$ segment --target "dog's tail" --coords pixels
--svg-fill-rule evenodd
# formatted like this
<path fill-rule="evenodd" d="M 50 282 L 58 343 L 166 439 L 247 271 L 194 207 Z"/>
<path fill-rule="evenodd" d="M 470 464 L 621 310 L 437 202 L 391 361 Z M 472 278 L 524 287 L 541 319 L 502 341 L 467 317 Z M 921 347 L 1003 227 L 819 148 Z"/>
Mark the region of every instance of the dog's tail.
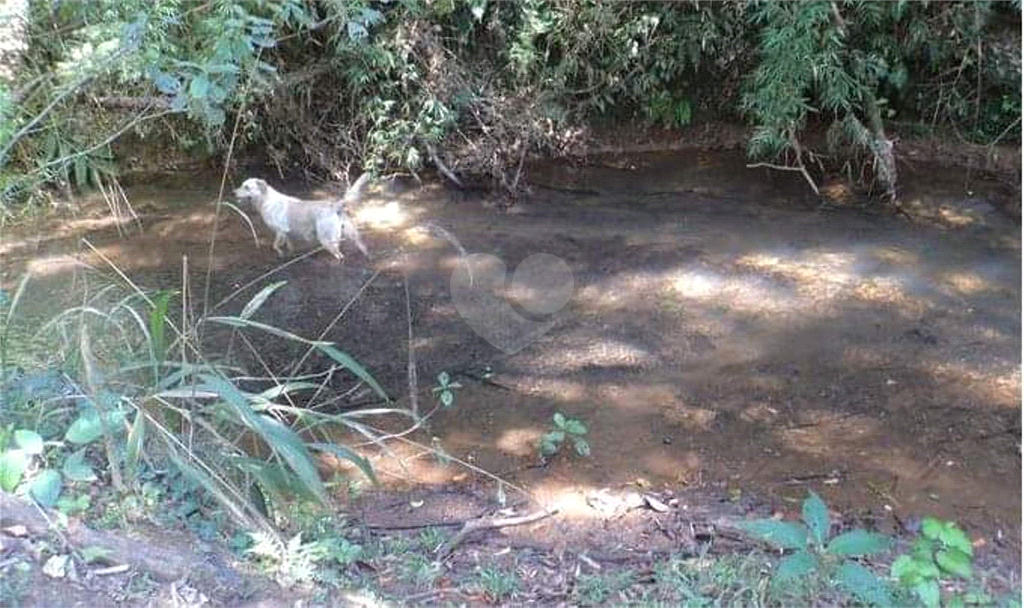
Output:
<path fill-rule="evenodd" d="M 341 202 L 341 206 L 347 206 L 360 200 L 363 188 L 369 181 L 371 177 L 371 172 L 365 172 L 348 188 Z"/>

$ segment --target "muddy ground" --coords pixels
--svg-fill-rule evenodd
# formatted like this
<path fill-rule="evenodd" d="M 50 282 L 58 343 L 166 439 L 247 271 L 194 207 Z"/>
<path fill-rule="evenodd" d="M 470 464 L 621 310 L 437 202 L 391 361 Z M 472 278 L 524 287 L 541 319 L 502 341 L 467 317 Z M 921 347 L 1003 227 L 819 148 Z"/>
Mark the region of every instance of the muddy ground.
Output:
<path fill-rule="evenodd" d="M 925 514 L 957 520 L 981 543 L 1019 570 L 1021 523 L 1021 259 L 1019 219 L 1005 213 L 1006 187 L 975 174 L 920 164 L 903 171 L 905 205 L 915 217 L 880 212 L 857 194 L 816 198 L 796 175 L 745 168 L 742 154 L 680 152 L 599 159 L 589 165 L 553 162 L 530 171 L 533 196 L 504 213 L 483 196 L 457 194 L 435 183 L 392 185 L 374 189 L 356 215 L 373 256 L 369 261 L 351 247 L 342 265 L 321 252 L 260 279 L 281 264 L 257 218 L 258 248 L 246 224 L 227 208 L 215 219 L 218 177 L 201 175 L 129 188 L 128 196 L 142 223 L 114 227 L 102 203 L 75 219 L 4 233 L 2 279 L 8 290 L 26 270 L 33 274 L 27 316 L 57 310 L 85 277 L 111 273 L 104 256 L 143 287 L 181 288 L 184 256 L 198 310 L 215 226 L 210 307 L 257 278 L 255 284 L 213 311 L 236 314 L 256 290 L 275 279 L 289 282 L 263 305 L 256 318 L 310 338 L 318 337 L 344 306 L 348 311 L 325 335 L 365 365 L 392 395 L 408 400 L 408 328 L 403 280 L 407 280 L 420 390 L 446 369 L 463 385 L 452 408 L 439 410 L 413 439 L 427 446 L 434 440 L 449 454 L 527 489 L 534 505 L 559 508 L 559 515 L 505 534 L 543 548 L 588 547 L 600 553 L 653 541 L 631 529 L 611 534 L 595 496 L 637 490 L 714 493 L 732 508 L 741 501 L 793 516 L 810 488 L 845 517 L 891 532 L 910 528 Z M 445 229 L 469 253 L 491 253 L 513 270 L 532 254 L 548 253 L 565 261 L 573 278 L 572 296 L 563 308 L 535 320 L 551 326 L 511 354 L 470 327 L 453 302 L 450 283 L 462 257 L 436 227 Z M 442 464 L 419 448 L 398 445 L 402 462 L 374 453 L 381 477 L 393 491 L 414 490 L 442 519 L 454 486 L 493 497 L 495 484 L 456 463 Z M 536 443 L 557 411 L 585 422 L 592 453 L 587 459 L 563 452 L 541 467 Z M 386 526 L 414 517 L 403 497 L 372 492 L 348 506 L 370 524 Z M 259 355 L 273 371 L 286 370 L 300 351 L 256 337 Z M 530 296 L 509 290 L 513 313 L 525 318 Z M 310 192 L 267 171 L 265 177 L 291 193 Z M 239 350 L 236 357 L 256 373 L 263 364 Z M 328 362 L 313 357 L 304 368 L 321 370 Z M 100 254 L 81 245 L 84 235 Z M 420 410 L 432 407 L 426 392 Z"/>

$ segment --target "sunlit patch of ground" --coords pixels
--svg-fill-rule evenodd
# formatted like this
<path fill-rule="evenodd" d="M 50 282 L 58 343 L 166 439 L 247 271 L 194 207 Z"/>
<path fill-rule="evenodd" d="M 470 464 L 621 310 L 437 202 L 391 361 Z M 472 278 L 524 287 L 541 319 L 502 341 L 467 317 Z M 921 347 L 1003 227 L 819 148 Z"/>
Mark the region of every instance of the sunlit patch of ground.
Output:
<path fill-rule="evenodd" d="M 35 258 L 28 263 L 27 270 L 33 277 L 44 277 L 50 275 L 64 275 L 69 274 L 77 269 L 87 269 L 93 267 L 84 261 L 78 256 L 68 255 L 54 255 L 56 256 L 39 257 Z"/>
<path fill-rule="evenodd" d="M 785 447 L 812 456 L 828 456 L 838 450 L 846 452 L 869 449 L 883 422 L 862 416 L 836 416 L 833 412 L 821 411 L 810 413 L 808 421 L 795 428 L 781 429 L 777 432 Z"/>
<path fill-rule="evenodd" d="M 406 227 L 413 221 L 409 210 L 396 201 L 391 201 L 378 204 L 368 204 L 353 213 L 353 218 L 359 227 L 366 227 L 372 230 L 388 231 Z"/>
<path fill-rule="evenodd" d="M 540 353 L 533 361 L 534 366 L 554 368 L 567 371 L 576 370 L 586 366 L 635 365 L 649 365 L 655 361 L 650 352 L 634 345 L 613 339 L 596 341 L 581 345 L 578 349 L 558 351 L 551 351 Z"/>
<path fill-rule="evenodd" d="M 749 276 L 724 276 L 717 272 L 706 270 L 680 270 L 666 277 L 668 284 L 682 304 L 709 305 L 717 303 L 727 306 L 735 312 L 757 314 L 784 313 L 793 309 L 796 304 L 792 294 L 789 290 L 770 281 L 770 277 Z"/>
<path fill-rule="evenodd" d="M 749 254 L 737 260 L 737 266 L 741 268 L 750 268 L 767 274 L 780 276 L 794 284 L 798 293 L 817 298 L 831 299 L 842 294 L 845 289 L 858 281 L 859 277 L 855 270 L 856 255 L 846 251 L 812 250 L 796 256 L 785 256 L 761 253 Z"/>
<path fill-rule="evenodd" d="M 663 408 L 662 415 L 667 424 L 681 426 L 686 432 L 706 432 L 711 430 L 712 426 L 718 415 L 717 411 L 712 409 L 689 406 L 681 404 L 673 404 Z"/>

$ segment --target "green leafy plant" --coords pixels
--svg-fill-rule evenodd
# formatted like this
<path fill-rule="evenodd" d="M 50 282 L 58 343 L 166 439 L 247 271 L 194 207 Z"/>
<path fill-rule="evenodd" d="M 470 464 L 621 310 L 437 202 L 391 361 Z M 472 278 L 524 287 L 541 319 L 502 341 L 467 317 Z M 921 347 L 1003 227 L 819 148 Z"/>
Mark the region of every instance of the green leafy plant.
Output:
<path fill-rule="evenodd" d="M 955 523 L 928 517 L 922 521 L 921 530 L 909 553 L 899 556 L 891 566 L 892 576 L 919 601 L 928 608 L 936 608 L 942 605 L 940 584 L 946 576 L 953 575 L 969 581 L 972 575 L 973 546 L 965 533 Z M 954 596 L 948 601 L 946 605 L 966 605 L 965 597 Z"/>
<path fill-rule="evenodd" d="M 288 586 L 301 582 L 306 583 L 328 580 L 333 581 L 334 577 L 326 576 L 324 571 L 339 566 L 346 566 L 357 560 L 362 554 L 362 547 L 335 535 L 303 543 L 302 533 L 297 534 L 285 542 L 280 542 L 276 537 L 261 533 L 253 533 L 251 537 L 253 543 L 245 552 L 259 562 L 279 580 L 283 585 Z"/>
<path fill-rule="evenodd" d="M 619 592 L 630 587 L 636 580 L 636 575 L 630 570 L 618 571 L 620 572 L 583 575 L 578 576 L 574 592 L 578 603 L 584 606 L 590 606 L 605 605 L 609 599 Z"/>
<path fill-rule="evenodd" d="M 447 408 L 453 406 L 455 399 L 455 391 L 463 386 L 460 383 L 451 381 L 450 375 L 447 372 L 443 371 L 437 375 L 437 385 L 432 388 L 432 392 L 443 407 Z"/>
<path fill-rule="evenodd" d="M 667 91 L 662 91 L 651 99 L 646 109 L 649 118 L 655 123 L 659 123 L 666 128 L 679 128 L 689 125 L 692 117 L 692 107 L 689 99 L 675 97 Z"/>
<path fill-rule="evenodd" d="M 584 437 L 587 433 L 587 427 L 579 420 L 565 417 L 562 413 L 556 412 L 553 416 L 553 428 L 542 436 L 540 440 L 540 451 L 542 457 L 548 457 L 556 454 L 567 439 L 572 441 L 576 453 L 581 456 L 590 456 L 590 446 Z"/>
<path fill-rule="evenodd" d="M 515 574 L 498 568 L 490 567 L 480 568 L 477 574 L 479 588 L 488 599 L 492 602 L 498 602 L 511 598 L 521 587 L 520 581 Z"/>
<path fill-rule="evenodd" d="M 66 432 L 63 440 L 45 441 L 37 431 L 26 429 L 14 429 L 11 425 L 0 444 L 0 489 L 9 492 L 24 491 L 43 506 L 50 507 L 59 506 L 65 512 L 81 511 L 89 505 L 90 500 L 88 494 L 79 494 L 72 498 L 63 495 L 64 489 L 73 484 L 90 483 L 98 480 L 92 465 L 85 460 L 86 445 L 96 440 L 99 436 L 90 418 L 79 417 Z M 82 447 L 71 453 L 69 446 Z"/>
<path fill-rule="evenodd" d="M 26 472 L 35 460 L 42 457 L 44 445 L 42 437 L 34 431 L 23 429 L 14 429 L 8 426 L 8 431 L 4 433 L 6 446 L 0 456 L 0 488 L 7 492 L 13 492 L 23 482 Z M 42 503 L 49 506 L 55 502 L 60 488 L 58 475 L 56 479 L 58 485 L 48 488 L 42 482 L 32 483 L 32 495 Z M 50 469 L 43 468 L 39 472 L 39 477 L 49 482 L 53 480 Z M 52 495 L 53 502 L 45 500 Z"/>
<path fill-rule="evenodd" d="M 856 529 L 831 537 L 831 525 L 827 506 L 812 490 L 802 506 L 802 523 L 768 519 L 739 522 L 738 527 L 750 535 L 789 553 L 779 563 L 772 580 L 773 587 L 778 590 L 816 574 L 825 581 L 834 580 L 844 592 L 870 605 L 883 606 L 894 605 L 894 595 L 886 581 L 853 558 L 878 554 L 889 549 L 891 541 L 887 536 Z"/>
<path fill-rule="evenodd" d="M 442 528 L 431 526 L 423 529 L 419 534 L 417 540 L 420 548 L 428 552 L 434 552 L 447 540 L 448 536 Z"/>
<path fill-rule="evenodd" d="M 437 579 L 441 573 L 441 566 L 440 562 L 434 560 L 420 553 L 411 553 L 402 560 L 399 577 L 404 580 L 419 587 L 430 587 Z"/>

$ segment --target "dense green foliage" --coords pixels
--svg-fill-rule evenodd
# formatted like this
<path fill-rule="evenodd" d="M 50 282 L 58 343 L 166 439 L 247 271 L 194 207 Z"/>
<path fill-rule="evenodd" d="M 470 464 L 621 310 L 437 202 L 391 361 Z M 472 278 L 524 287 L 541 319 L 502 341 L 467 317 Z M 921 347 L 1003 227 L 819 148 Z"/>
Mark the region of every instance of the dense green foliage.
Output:
<path fill-rule="evenodd" d="M 1020 2 L 931 3 L 822 0 L 801 3 L 738 1 L 724 2 L 628 3 L 569 0 L 515 2 L 400 0 L 388 3 L 363 0 L 213 0 L 54 2 L 32 0 L 26 51 L 16 81 L 0 85 L 0 186 L 5 206 L 28 197 L 39 183 L 99 185 L 119 167 L 111 145 L 121 134 L 172 141 L 182 148 L 220 155 L 247 144 L 284 168 L 303 167 L 336 179 L 357 167 L 414 169 L 442 162 L 461 175 L 482 175 L 515 193 L 525 156 L 556 154 L 581 141 L 593 126 L 625 122 L 677 128 L 698 120 L 744 117 L 755 125 L 750 154 L 771 162 L 797 164 L 821 158 L 801 141 L 813 127 L 827 129 L 835 158 L 854 170 L 886 153 L 885 120 L 951 128 L 971 141 L 1020 140 Z M 877 179 L 894 179 L 875 168 Z"/>

